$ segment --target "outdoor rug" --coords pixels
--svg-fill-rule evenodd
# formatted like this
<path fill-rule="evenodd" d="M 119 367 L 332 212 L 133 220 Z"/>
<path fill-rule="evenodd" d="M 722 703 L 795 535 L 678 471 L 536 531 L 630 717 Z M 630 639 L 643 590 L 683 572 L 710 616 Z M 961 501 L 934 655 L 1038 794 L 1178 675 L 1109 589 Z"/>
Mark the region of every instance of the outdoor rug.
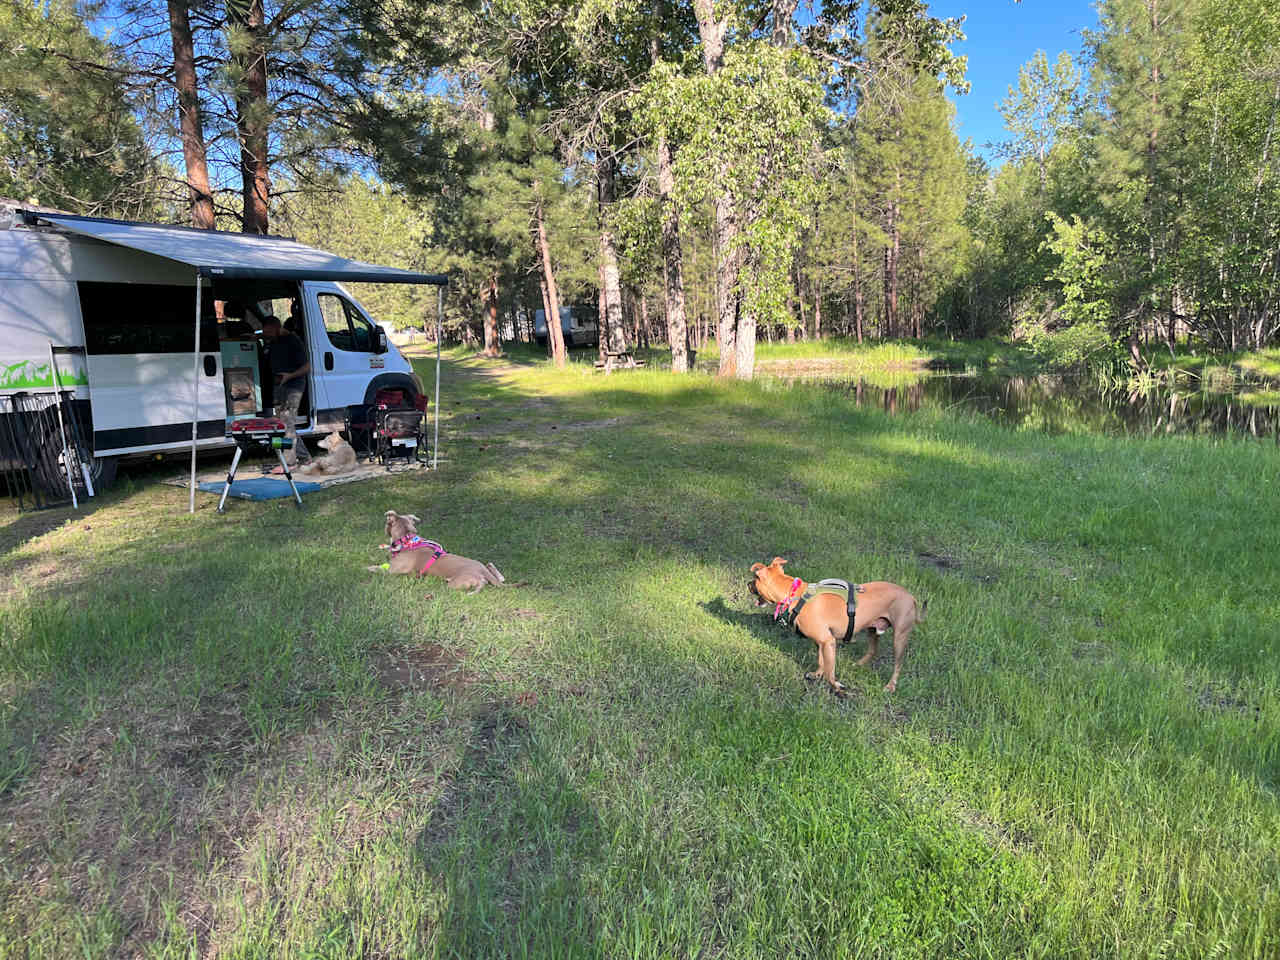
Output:
<path fill-rule="evenodd" d="M 242 462 L 228 497 L 250 500 L 265 500 L 292 497 L 289 485 L 282 475 L 261 475 L 262 465 L 271 466 L 270 462 Z M 300 494 L 305 494 L 336 485 L 366 480 L 391 474 L 428 469 L 426 464 L 394 464 L 390 470 L 382 465 L 361 462 L 354 471 L 336 476 L 317 475 L 305 477 L 295 473 L 294 478 Z M 198 490 L 220 496 L 225 482 L 228 464 L 219 468 L 199 470 L 196 476 Z M 184 472 L 163 481 L 168 484 L 185 488 L 189 485 L 190 473 Z"/>
<path fill-rule="evenodd" d="M 238 478 L 233 483 L 228 495 L 240 499 L 258 501 L 292 497 L 292 492 L 285 478 L 265 477 Z M 221 495 L 225 482 L 225 476 L 222 481 L 197 481 L 197 488 L 203 492 Z M 321 489 L 321 484 L 295 480 L 299 494 L 303 495 Z"/>

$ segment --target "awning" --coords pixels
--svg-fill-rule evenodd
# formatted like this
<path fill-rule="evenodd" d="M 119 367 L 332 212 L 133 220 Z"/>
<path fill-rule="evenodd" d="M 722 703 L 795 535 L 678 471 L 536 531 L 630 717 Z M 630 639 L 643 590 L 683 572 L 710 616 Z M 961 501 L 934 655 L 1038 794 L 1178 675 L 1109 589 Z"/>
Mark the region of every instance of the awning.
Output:
<path fill-rule="evenodd" d="M 163 226 L 60 214 L 23 212 L 28 222 L 40 221 L 98 240 L 189 265 L 204 277 L 238 279 L 323 280 L 341 282 L 405 283 L 447 286 L 449 281 L 445 275 L 420 273 L 350 260 L 282 237 L 214 231 L 175 226 Z"/>

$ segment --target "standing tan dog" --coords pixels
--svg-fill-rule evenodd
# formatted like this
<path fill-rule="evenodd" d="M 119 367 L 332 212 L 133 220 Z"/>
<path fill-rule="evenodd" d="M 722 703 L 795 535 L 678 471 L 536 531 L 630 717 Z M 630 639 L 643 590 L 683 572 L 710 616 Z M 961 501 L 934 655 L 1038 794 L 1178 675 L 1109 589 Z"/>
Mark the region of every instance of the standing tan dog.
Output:
<path fill-rule="evenodd" d="M 494 565 L 447 552 L 436 542 L 422 539 L 417 532 L 418 516 L 401 514 L 389 509 L 385 515 L 385 530 L 388 537 L 389 562 L 379 567 L 371 565 L 370 570 L 386 570 L 391 573 L 441 577 L 451 588 L 476 592 L 486 585 L 502 585 L 506 580 Z"/>
<path fill-rule="evenodd" d="M 834 678 L 837 641 L 847 642 L 855 632 L 867 630 L 868 650 L 856 665 L 867 666 L 877 653 L 879 636 L 892 627 L 894 634 L 894 667 L 891 678 L 884 688 L 886 692 L 895 692 L 912 629 L 925 619 L 927 604 L 921 606 L 905 588 L 890 582 L 880 581 L 849 586 L 856 606 L 851 620 L 845 598 L 837 593 L 815 592 L 815 587 L 789 575 L 784 571 L 785 559 L 776 556 L 770 564 L 754 563 L 750 569 L 753 576 L 747 587 L 757 598 L 757 605 L 775 604 L 775 619 L 784 613 L 793 618 L 795 630 L 813 641 L 818 649 L 818 670 L 804 675 L 811 680 L 824 678 L 835 693 L 842 694 L 846 688 Z"/>

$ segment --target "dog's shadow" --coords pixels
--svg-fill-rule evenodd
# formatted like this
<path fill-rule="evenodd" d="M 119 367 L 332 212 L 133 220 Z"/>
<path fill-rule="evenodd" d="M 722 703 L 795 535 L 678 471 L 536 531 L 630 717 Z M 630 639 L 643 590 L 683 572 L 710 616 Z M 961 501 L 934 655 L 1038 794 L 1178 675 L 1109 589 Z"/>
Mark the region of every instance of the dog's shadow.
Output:
<path fill-rule="evenodd" d="M 771 614 L 771 605 L 762 606 L 755 610 L 740 610 L 730 606 L 723 597 L 718 597 L 698 604 L 704 611 L 731 626 L 738 627 L 781 651 L 794 661 L 803 674 L 815 670 L 816 658 L 813 642 L 806 637 L 797 633 L 790 625 L 785 626 L 773 620 Z M 850 665 L 845 668 L 850 677 L 839 677 L 846 685 L 845 697 L 851 696 L 857 693 L 850 679 L 854 673 Z M 854 643 L 839 645 L 839 652 L 853 647 Z"/>
<path fill-rule="evenodd" d="M 704 611 L 731 626 L 743 629 L 752 635 L 786 653 L 799 665 L 804 666 L 806 657 L 813 649 L 812 641 L 795 633 L 793 628 L 774 621 L 770 615 L 771 605 L 763 606 L 751 611 L 736 609 L 728 604 L 723 597 L 718 597 L 698 604 Z M 804 669 L 812 670 L 814 665 L 810 662 Z"/>

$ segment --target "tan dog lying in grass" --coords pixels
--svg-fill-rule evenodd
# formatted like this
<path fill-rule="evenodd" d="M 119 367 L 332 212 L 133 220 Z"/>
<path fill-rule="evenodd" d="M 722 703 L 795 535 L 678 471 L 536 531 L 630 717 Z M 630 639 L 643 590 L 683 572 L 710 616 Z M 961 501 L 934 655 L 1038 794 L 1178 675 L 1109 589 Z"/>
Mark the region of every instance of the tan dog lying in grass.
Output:
<path fill-rule="evenodd" d="M 390 555 L 389 561 L 380 566 L 370 566 L 369 570 L 384 570 L 391 573 L 441 577 L 452 589 L 478 591 L 487 585 L 502 585 L 506 579 L 494 565 L 447 552 L 437 543 L 419 537 L 417 529 L 419 518 L 413 515 L 403 515 L 389 509 L 385 515 L 385 530 L 390 542 L 386 545 Z"/>
<path fill-rule="evenodd" d="M 824 678 L 834 692 L 842 695 L 846 688 L 835 679 L 836 642 L 848 642 L 856 632 L 866 630 L 868 641 L 867 653 L 856 662 L 858 666 L 867 666 L 877 653 L 879 636 L 892 627 L 894 634 L 894 667 L 891 678 L 884 688 L 886 692 L 895 692 L 912 629 L 925 619 L 927 603 L 922 607 L 902 586 L 883 581 L 851 585 L 848 600 L 856 604 L 853 617 L 849 615 L 849 603 L 837 592 L 818 592 L 824 584 L 809 584 L 784 572 L 785 560 L 776 556 L 771 564 L 753 563 L 750 569 L 752 576 L 747 589 L 757 597 L 757 606 L 775 604 L 775 620 L 786 615 L 797 631 L 813 641 L 818 649 L 818 671 L 806 674 L 806 679 Z"/>
<path fill-rule="evenodd" d="M 341 435 L 339 431 L 334 431 L 317 441 L 320 446 L 330 452 L 298 467 L 297 473 L 307 475 L 321 474 L 336 475 L 347 473 L 355 469 L 357 465 L 357 457 L 354 449 Z"/>

